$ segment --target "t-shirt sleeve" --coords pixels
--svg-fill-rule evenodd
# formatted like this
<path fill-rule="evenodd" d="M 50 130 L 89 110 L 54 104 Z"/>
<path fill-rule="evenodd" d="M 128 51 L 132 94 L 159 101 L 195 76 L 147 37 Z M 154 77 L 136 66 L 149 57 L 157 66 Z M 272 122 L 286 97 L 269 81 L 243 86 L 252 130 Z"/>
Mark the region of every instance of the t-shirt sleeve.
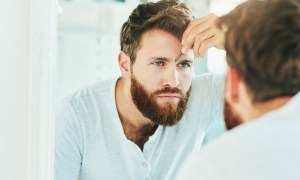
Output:
<path fill-rule="evenodd" d="M 203 144 L 206 144 L 218 137 L 226 131 L 224 120 L 223 110 L 224 98 L 224 92 L 225 76 L 223 75 L 209 75 L 211 76 L 206 76 L 208 77 L 210 94 L 212 102 L 212 106 L 210 114 L 210 120 L 206 133 Z"/>
<path fill-rule="evenodd" d="M 82 128 L 80 125 L 79 119 L 77 118 L 76 113 L 72 105 L 69 101 L 65 100 L 64 102 L 59 105 L 56 112 L 55 133 L 55 148 L 54 171 L 54 180 L 77 180 L 78 178 L 81 166 L 82 158 L 83 143 Z"/>

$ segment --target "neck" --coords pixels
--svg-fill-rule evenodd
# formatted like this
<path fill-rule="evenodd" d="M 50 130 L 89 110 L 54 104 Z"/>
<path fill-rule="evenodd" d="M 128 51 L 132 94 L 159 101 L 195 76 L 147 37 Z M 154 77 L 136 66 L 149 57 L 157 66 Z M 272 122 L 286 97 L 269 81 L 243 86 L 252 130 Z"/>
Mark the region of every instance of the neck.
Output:
<path fill-rule="evenodd" d="M 153 135 L 158 126 L 155 124 L 150 120 L 144 117 L 141 113 L 136 107 L 132 100 L 131 94 L 130 91 L 130 85 L 126 84 L 125 80 L 122 78 L 118 80 L 116 87 L 116 102 L 119 116 L 121 121 L 125 136 L 130 140 L 135 143 L 136 143 L 142 150 L 144 145 L 148 140 L 151 135 Z"/>
<path fill-rule="evenodd" d="M 257 103 L 253 104 L 251 108 L 248 109 L 251 109 L 247 111 L 247 114 L 245 118 L 246 121 L 250 121 L 258 118 L 267 113 L 278 109 L 285 105 L 292 97 L 279 97 L 281 98 L 277 98 L 261 103 Z"/>

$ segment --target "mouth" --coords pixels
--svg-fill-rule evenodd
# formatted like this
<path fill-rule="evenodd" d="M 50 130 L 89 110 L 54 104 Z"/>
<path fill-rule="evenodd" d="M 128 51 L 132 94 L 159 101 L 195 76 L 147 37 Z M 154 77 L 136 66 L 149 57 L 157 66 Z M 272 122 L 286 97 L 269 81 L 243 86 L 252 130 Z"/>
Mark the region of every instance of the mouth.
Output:
<path fill-rule="evenodd" d="M 180 99 L 180 95 L 176 94 L 161 94 L 157 96 L 158 99 L 164 101 L 171 102 L 178 101 Z"/>

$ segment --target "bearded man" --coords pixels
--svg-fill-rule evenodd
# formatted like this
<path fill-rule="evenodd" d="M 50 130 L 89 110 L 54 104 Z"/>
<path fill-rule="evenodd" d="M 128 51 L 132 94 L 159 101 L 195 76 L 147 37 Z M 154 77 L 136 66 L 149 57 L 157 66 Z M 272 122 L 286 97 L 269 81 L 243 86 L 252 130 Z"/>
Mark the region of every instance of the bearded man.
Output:
<path fill-rule="evenodd" d="M 194 52 L 181 53 L 182 47 L 182 37 L 190 22 L 194 20 L 190 10 L 185 4 L 175 0 L 166 0 L 155 3 L 147 3 L 139 5 L 131 14 L 122 27 L 120 37 L 121 52 L 119 54 L 118 59 L 122 77 L 97 83 L 82 90 L 69 97 L 58 112 L 56 120 L 55 167 L 55 180 L 76 180 L 79 176 L 81 180 L 156 179 L 172 180 L 181 164 L 188 154 L 197 150 L 209 141 L 224 131 L 225 127 L 222 118 L 223 95 L 224 77 L 215 75 L 203 75 L 195 76 L 193 71 L 194 57 Z M 210 15 L 203 20 L 208 19 L 214 16 Z"/>

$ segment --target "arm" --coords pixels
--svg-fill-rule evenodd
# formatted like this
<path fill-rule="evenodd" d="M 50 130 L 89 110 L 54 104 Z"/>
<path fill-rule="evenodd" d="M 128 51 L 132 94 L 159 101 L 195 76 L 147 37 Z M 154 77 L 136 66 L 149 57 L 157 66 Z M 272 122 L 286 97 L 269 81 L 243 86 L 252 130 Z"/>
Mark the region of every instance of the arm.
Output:
<path fill-rule="evenodd" d="M 54 172 L 54 180 L 77 180 L 78 178 L 81 166 L 82 158 L 83 143 L 82 130 L 77 118 L 74 110 L 72 106 L 69 102 L 64 102 L 58 110 L 56 115 L 55 138 L 55 149 Z"/>
<path fill-rule="evenodd" d="M 210 121 L 204 140 L 203 144 L 206 144 L 223 134 L 226 130 L 224 120 L 223 113 L 224 113 L 223 109 L 224 99 L 224 87 L 225 79 L 224 75 L 212 75 L 210 81 L 211 81 L 210 86 L 211 99 L 213 104 L 212 103 L 212 108 L 210 114 Z"/>

